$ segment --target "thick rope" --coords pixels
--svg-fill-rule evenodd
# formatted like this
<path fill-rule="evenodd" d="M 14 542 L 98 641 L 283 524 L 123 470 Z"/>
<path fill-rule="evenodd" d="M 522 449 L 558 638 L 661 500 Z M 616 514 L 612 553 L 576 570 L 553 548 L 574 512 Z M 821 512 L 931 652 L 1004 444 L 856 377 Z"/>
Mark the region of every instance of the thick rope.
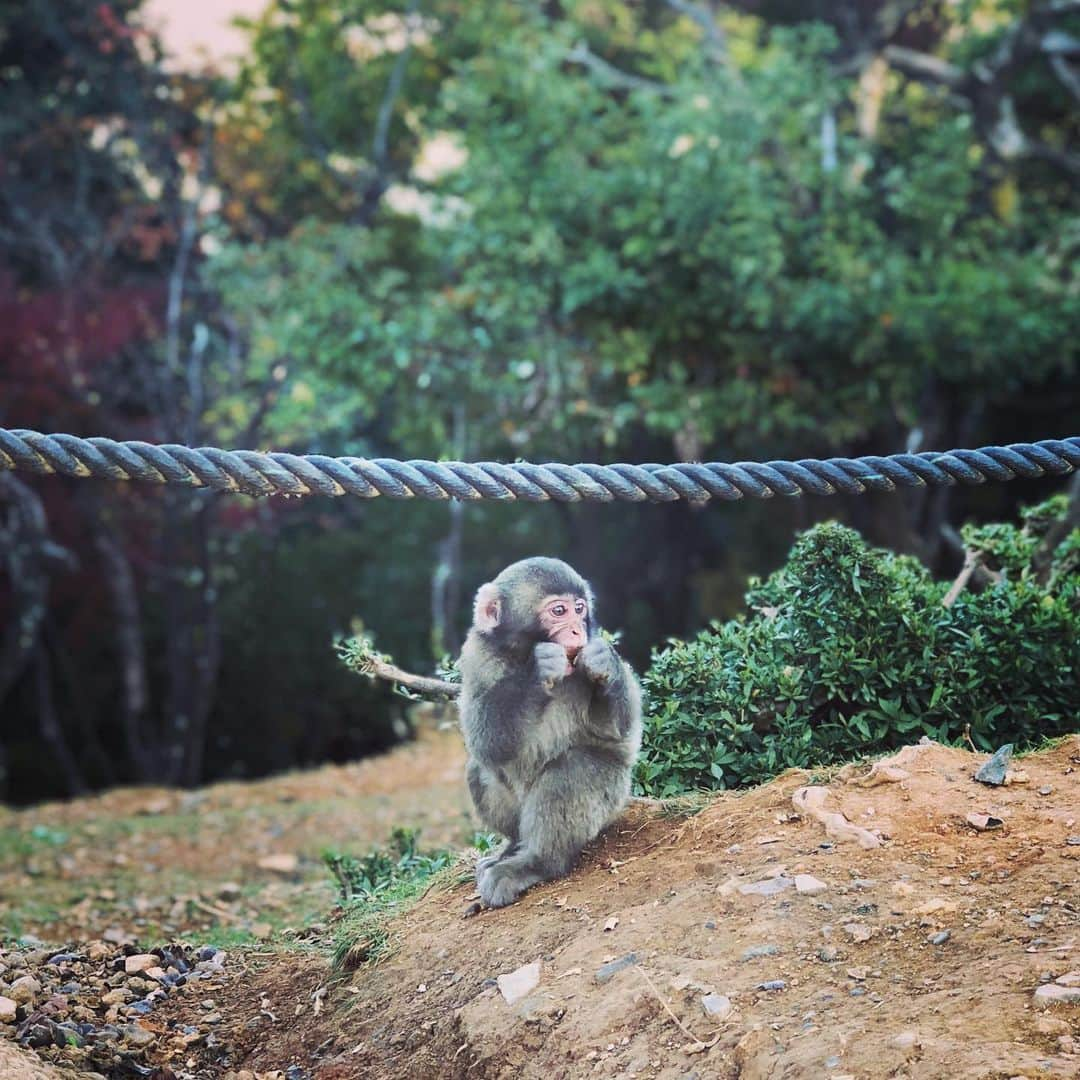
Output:
<path fill-rule="evenodd" d="M 0 428 L 0 470 L 173 484 L 260 496 L 353 495 L 372 497 L 477 500 L 669 502 L 683 500 L 699 503 L 714 499 L 732 501 L 748 497 L 849 494 L 933 485 L 969 484 L 1067 474 L 1080 467 L 1080 437 L 959 450 L 816 460 L 722 463 L 576 465 L 373 459 L 238 451 L 71 436 Z"/>

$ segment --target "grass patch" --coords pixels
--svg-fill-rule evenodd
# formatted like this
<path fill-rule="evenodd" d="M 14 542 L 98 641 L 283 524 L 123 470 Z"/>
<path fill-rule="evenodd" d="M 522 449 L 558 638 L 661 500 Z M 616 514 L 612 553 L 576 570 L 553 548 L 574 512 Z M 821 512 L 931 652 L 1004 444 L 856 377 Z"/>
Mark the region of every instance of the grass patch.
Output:
<path fill-rule="evenodd" d="M 337 926 L 332 963 L 337 971 L 350 971 L 366 964 L 376 964 L 395 950 L 391 921 L 433 888 L 449 888 L 471 878 L 471 862 L 465 853 L 442 849 L 423 851 L 418 848 L 418 830 L 398 828 L 393 831 L 390 846 L 373 850 L 360 858 L 330 850 L 324 854 L 324 860 L 338 886 L 345 911 Z M 490 849 L 492 838 L 480 834 L 475 838 L 481 851 Z"/>

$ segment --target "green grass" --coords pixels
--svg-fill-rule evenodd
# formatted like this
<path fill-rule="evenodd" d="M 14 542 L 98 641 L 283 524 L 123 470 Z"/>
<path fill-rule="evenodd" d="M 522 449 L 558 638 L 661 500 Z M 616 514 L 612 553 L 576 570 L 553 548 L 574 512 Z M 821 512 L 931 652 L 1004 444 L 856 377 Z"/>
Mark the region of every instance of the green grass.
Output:
<path fill-rule="evenodd" d="M 395 828 L 390 849 L 375 849 L 359 859 L 331 852 L 326 853 L 325 860 L 339 887 L 345 906 L 345 913 L 336 925 L 333 950 L 333 966 L 338 971 L 353 970 L 363 965 L 378 963 L 394 952 L 393 921 L 431 889 L 447 889 L 472 878 L 472 861 L 466 852 L 453 852 L 445 849 L 429 852 L 420 851 L 416 846 L 417 832 Z M 473 838 L 480 851 L 490 850 L 492 837 L 478 834 Z"/>

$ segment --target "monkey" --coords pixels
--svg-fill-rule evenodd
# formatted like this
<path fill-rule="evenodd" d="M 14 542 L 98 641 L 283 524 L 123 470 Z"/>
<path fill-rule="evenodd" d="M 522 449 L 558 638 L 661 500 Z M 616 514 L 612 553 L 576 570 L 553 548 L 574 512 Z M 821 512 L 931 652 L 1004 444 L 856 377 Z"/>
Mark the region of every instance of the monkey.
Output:
<path fill-rule="evenodd" d="M 473 804 L 484 825 L 505 837 L 504 848 L 477 861 L 476 880 L 482 901 L 491 908 L 509 905 L 533 885 L 568 874 L 583 847 L 620 813 L 630 797 L 631 775 L 641 741 L 641 695 L 635 674 L 596 627 L 593 594 L 587 582 L 564 561 L 536 556 L 510 565 L 476 593 L 472 625 L 460 654 L 461 691 L 459 713 L 467 751 L 466 777 Z"/>

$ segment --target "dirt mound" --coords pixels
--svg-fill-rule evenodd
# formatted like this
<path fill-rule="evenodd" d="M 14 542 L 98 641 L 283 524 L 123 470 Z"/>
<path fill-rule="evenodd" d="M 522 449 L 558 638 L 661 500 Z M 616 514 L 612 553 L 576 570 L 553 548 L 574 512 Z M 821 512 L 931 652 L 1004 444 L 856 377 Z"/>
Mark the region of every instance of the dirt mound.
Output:
<path fill-rule="evenodd" d="M 1080 952 L 1080 736 L 1020 762 L 1017 783 L 989 788 L 971 779 L 982 757 L 932 744 L 908 748 L 867 787 L 867 768 L 846 767 L 830 781 L 821 812 L 840 812 L 862 835 L 843 840 L 793 797 L 811 778 L 795 771 L 751 792 L 717 797 L 698 815 L 679 819 L 639 803 L 591 848 L 572 877 L 534 890 L 511 908 L 462 919 L 473 893 L 470 884 L 430 893 L 393 927 L 399 948 L 390 960 L 335 981 L 321 956 L 258 960 L 226 998 L 234 1003 L 213 1042 L 182 1062 L 195 1075 L 215 1075 L 226 1068 L 263 1073 L 298 1065 L 316 1080 L 356 1077 L 801 1077 L 1080 1077 L 1080 1004 L 1044 1000 L 1076 996 Z M 195 1008 L 179 995 L 153 1023 L 185 1023 Z"/>

